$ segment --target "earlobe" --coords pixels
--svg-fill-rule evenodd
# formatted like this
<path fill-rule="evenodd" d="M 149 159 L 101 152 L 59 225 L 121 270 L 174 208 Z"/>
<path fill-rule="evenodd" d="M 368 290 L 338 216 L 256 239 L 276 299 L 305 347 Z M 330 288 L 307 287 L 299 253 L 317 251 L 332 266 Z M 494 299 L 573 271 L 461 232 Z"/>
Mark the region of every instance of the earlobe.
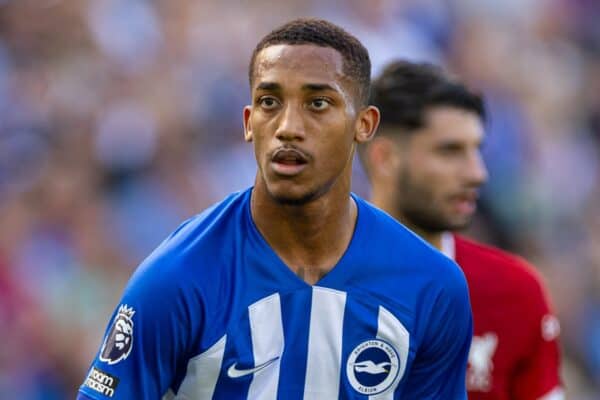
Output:
<path fill-rule="evenodd" d="M 252 142 L 253 139 L 250 119 L 252 110 L 251 111 L 251 106 L 245 106 L 243 110 L 243 114 L 244 134 L 244 140 L 247 142 Z"/>
<path fill-rule="evenodd" d="M 355 140 L 359 143 L 369 142 L 374 136 L 377 130 L 379 124 L 380 118 L 380 113 L 377 107 L 373 106 L 369 106 L 363 110 L 362 110 L 357 121 L 357 127 L 355 136 Z"/>

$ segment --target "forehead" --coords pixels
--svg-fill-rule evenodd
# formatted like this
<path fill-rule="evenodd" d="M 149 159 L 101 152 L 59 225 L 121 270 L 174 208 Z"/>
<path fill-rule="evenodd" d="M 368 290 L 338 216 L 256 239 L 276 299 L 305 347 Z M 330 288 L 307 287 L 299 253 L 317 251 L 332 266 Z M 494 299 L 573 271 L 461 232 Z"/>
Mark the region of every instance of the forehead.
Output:
<path fill-rule="evenodd" d="M 481 141 L 484 135 L 484 127 L 480 117 L 476 112 L 452 106 L 437 106 L 428 110 L 425 115 L 425 127 L 421 130 L 432 139 L 447 140 Z"/>
<path fill-rule="evenodd" d="M 297 81 L 315 83 L 340 84 L 348 82 L 347 76 L 344 72 L 344 64 L 342 55 L 336 50 L 332 48 L 306 44 L 299 45 L 279 44 L 266 47 L 259 52 L 255 60 L 255 64 L 253 84 L 253 89 L 261 82 L 277 82 L 283 84 Z M 281 82 L 284 76 L 286 81 Z"/>

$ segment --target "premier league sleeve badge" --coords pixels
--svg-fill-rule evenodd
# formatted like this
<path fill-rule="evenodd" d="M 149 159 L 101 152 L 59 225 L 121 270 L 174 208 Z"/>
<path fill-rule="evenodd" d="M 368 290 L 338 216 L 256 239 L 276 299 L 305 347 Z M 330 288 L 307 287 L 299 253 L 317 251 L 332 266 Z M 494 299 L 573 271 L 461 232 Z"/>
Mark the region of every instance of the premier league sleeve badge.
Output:
<path fill-rule="evenodd" d="M 101 348 L 99 359 L 111 365 L 119 362 L 127 358 L 131 351 L 133 344 L 133 328 L 134 330 L 133 316 L 135 313 L 134 309 L 124 304 L 120 306 L 117 314 L 114 319 Z"/>

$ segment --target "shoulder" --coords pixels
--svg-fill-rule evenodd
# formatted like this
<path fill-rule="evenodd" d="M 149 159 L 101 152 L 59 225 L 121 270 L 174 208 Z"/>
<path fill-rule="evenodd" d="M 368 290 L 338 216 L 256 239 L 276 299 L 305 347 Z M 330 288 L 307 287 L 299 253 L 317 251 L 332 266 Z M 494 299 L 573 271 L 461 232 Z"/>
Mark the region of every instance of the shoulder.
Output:
<path fill-rule="evenodd" d="M 435 288 L 446 291 L 463 293 L 467 287 L 463 272 L 454 261 L 447 257 L 416 234 L 387 214 L 364 200 L 357 198 L 360 203 L 360 211 L 369 224 L 368 233 L 369 246 L 371 250 L 369 257 L 379 257 L 385 260 L 388 265 L 396 270 L 400 269 L 414 284 L 429 288 Z"/>
<path fill-rule="evenodd" d="M 423 239 L 385 212 L 357 196 L 354 196 L 359 208 L 359 218 L 365 220 L 361 223 L 367 227 L 366 230 L 371 240 L 371 244 L 382 249 L 395 249 L 397 254 L 401 254 L 405 257 L 412 257 L 416 254 L 437 257 L 439 252 Z"/>
<path fill-rule="evenodd" d="M 213 260 L 219 258 L 220 250 L 228 247 L 227 242 L 233 241 L 236 236 L 240 236 L 235 233 L 240 229 L 240 220 L 246 210 L 244 206 L 249 196 L 249 190 L 232 194 L 220 202 L 184 222 L 159 245 L 139 266 L 134 273 L 128 285 L 129 289 L 146 293 L 168 293 L 174 291 L 182 292 L 189 288 L 215 280 L 220 272 Z"/>
<path fill-rule="evenodd" d="M 534 324 L 545 315 L 553 313 L 552 303 L 542 276 L 534 266 L 521 257 L 491 246 L 479 243 L 456 235 L 456 259 L 466 275 L 474 302 L 474 307 L 478 309 L 487 305 L 502 306 L 508 308 L 518 304 L 520 315 L 528 317 Z"/>
<path fill-rule="evenodd" d="M 208 208 L 201 213 L 185 221 L 150 255 L 149 259 L 171 257 L 184 259 L 191 253 L 198 249 L 207 246 L 216 246 L 218 241 L 222 243 L 232 239 L 241 227 L 240 223 L 244 216 L 250 196 L 250 190 L 233 193 L 220 202 Z"/>
<path fill-rule="evenodd" d="M 459 235 L 454 235 L 456 246 L 456 260 L 469 276 L 472 269 L 479 269 L 472 273 L 484 273 L 493 277 L 499 282 L 510 283 L 512 288 L 521 288 L 525 292 L 543 292 L 543 279 L 535 267 L 523 258 L 519 256 L 500 249 L 496 247 L 477 242 Z"/>
<path fill-rule="evenodd" d="M 190 218 L 182 223 L 156 250 L 165 252 L 177 247 L 181 250 L 191 244 L 200 242 L 212 239 L 212 235 L 216 233 L 223 234 L 223 230 L 234 228 L 247 211 L 247 207 L 250 197 L 250 189 L 245 191 L 232 193 L 223 200 L 213 205 L 197 215 Z"/>

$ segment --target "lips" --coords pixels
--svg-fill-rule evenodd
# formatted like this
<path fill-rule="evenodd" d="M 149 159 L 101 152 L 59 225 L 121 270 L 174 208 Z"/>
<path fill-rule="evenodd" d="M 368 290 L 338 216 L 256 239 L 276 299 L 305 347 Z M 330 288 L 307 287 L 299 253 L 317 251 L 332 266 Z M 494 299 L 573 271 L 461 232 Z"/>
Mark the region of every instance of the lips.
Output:
<path fill-rule="evenodd" d="M 455 209 L 460 213 L 469 215 L 475 213 L 476 209 L 477 200 L 479 196 L 477 191 L 469 191 L 453 196 L 452 198 Z"/>
<path fill-rule="evenodd" d="M 296 148 L 284 147 L 276 150 L 271 157 L 272 167 L 277 174 L 287 176 L 291 176 L 299 174 L 306 166 L 309 160 L 309 156 L 302 151 Z"/>
<path fill-rule="evenodd" d="M 308 157 L 304 153 L 297 149 L 293 148 L 280 148 L 274 152 L 272 157 L 272 161 L 278 163 L 294 165 L 295 164 L 304 164 L 308 162 Z"/>
<path fill-rule="evenodd" d="M 456 200 L 471 202 L 475 202 L 477 201 L 479 196 L 477 191 L 467 191 L 469 192 L 464 192 L 460 194 L 458 194 L 452 197 Z"/>

